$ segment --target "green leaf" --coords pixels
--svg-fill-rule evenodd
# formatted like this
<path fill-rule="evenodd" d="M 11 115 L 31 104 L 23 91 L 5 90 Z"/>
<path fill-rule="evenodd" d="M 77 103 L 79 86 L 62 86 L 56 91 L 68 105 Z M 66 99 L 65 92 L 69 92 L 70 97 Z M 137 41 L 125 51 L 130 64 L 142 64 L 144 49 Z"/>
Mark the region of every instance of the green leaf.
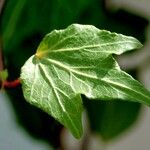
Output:
<path fill-rule="evenodd" d="M 70 129 L 73 134 L 76 138 L 80 138 L 82 134 L 81 116 L 82 110 L 82 103 L 80 93 L 92 99 L 99 98 L 103 100 L 114 99 L 120 99 L 134 101 L 150 105 L 150 92 L 143 87 L 138 81 L 134 80 L 131 76 L 120 70 L 119 66 L 113 58 L 111 54 L 119 54 L 132 49 L 139 48 L 142 46 L 139 41 L 134 38 L 110 32 L 104 30 L 100 30 L 93 26 L 89 25 L 84 25 L 74 24 L 63 30 L 55 30 L 45 36 L 45 37 L 38 47 L 36 54 L 29 58 L 29 59 L 22 68 L 21 73 L 21 77 L 24 95 L 27 101 L 43 110 L 51 115 L 65 126 Z"/>
<path fill-rule="evenodd" d="M 88 99 L 85 97 L 83 97 L 85 107 L 86 107 L 88 115 L 90 126 L 92 130 L 93 131 L 99 134 L 103 140 L 108 142 L 108 141 L 112 140 L 122 134 L 131 126 L 134 124 L 138 117 L 140 110 L 141 106 L 139 103 L 123 101 L 118 101 L 120 100 L 114 101 L 97 101 L 99 100 L 92 101 Z"/>

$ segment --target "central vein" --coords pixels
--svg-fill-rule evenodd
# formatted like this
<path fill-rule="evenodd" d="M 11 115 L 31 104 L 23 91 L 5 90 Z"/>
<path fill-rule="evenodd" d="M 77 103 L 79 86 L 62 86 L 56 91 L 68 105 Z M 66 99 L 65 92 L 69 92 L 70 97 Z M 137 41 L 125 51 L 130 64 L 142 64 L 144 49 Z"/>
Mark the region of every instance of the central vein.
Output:
<path fill-rule="evenodd" d="M 98 77 L 96 75 L 94 76 L 94 75 L 90 75 L 79 71 L 79 70 L 72 69 L 71 67 L 67 66 L 59 62 L 60 62 L 52 59 L 45 59 L 48 62 L 56 65 L 59 66 L 60 68 L 62 68 L 68 71 L 68 72 L 71 72 L 85 77 L 92 78 L 92 79 L 98 79 Z M 44 58 L 43 58 L 44 59 Z"/>

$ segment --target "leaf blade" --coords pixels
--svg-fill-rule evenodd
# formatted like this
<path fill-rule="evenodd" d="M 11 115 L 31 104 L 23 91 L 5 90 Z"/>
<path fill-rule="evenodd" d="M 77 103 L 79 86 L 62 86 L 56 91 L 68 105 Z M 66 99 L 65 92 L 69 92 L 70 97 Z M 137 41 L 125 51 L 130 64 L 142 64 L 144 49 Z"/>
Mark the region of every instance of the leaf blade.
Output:
<path fill-rule="evenodd" d="M 56 91 L 55 86 L 52 80 L 50 77 L 45 71 L 44 67 L 38 64 L 37 61 L 33 55 L 28 61 L 26 65 L 28 66 L 28 63 L 33 70 L 29 69 L 28 67 L 24 66 L 23 70 L 28 70 L 28 74 L 24 75 L 30 80 L 27 81 L 26 79 L 22 80 L 22 82 L 24 90 L 24 96 L 26 99 L 30 99 L 30 103 L 40 108 L 44 111 L 51 115 L 57 120 L 62 123 L 65 127 L 69 128 L 68 125 L 70 126 L 73 133 L 77 133 L 73 135 L 77 138 L 81 137 L 82 133 L 81 117 L 82 107 L 80 95 L 73 97 L 74 100 L 76 100 L 76 106 L 70 102 L 65 103 L 65 102 L 59 100 L 59 98 L 58 91 Z M 70 107 L 76 112 L 78 112 L 75 116 L 69 108 Z M 77 131 L 76 126 L 79 128 L 79 131 Z M 34 62 L 31 67 L 32 60 Z M 42 77 L 44 77 L 44 81 L 42 78 Z M 47 101 L 50 99 L 52 101 Z M 35 83 L 38 82 L 38 85 Z M 70 119 L 70 123 L 66 123 L 69 122 Z M 22 78 L 24 78 L 23 75 Z M 51 88 L 48 87 L 52 86 L 51 87 Z M 39 77 L 36 76 L 38 75 Z M 37 79 L 39 79 L 40 77 L 40 80 Z M 58 90 L 61 91 L 63 90 Z M 40 96 L 40 100 L 39 98 Z M 42 102 L 41 100 L 42 98 Z"/>
<path fill-rule="evenodd" d="M 113 59 L 112 54 L 120 54 L 129 50 L 141 47 L 140 42 L 134 38 L 106 31 L 100 30 L 93 26 L 74 24 L 63 30 L 55 30 L 46 36 L 40 44 L 35 55 L 32 56 L 25 64 L 22 68 L 21 79 L 22 81 L 24 94 L 27 101 L 42 109 L 51 115 L 65 126 L 70 129 L 74 136 L 78 138 L 82 135 L 82 126 L 81 122 L 82 104 L 80 94 L 83 94 L 89 98 L 95 99 L 98 98 L 105 100 L 112 99 L 119 99 L 135 101 L 150 105 L 150 92 L 144 88 L 141 84 L 125 73 L 126 72 L 121 71 L 116 61 Z"/>
<path fill-rule="evenodd" d="M 100 30 L 95 27 L 90 25 L 86 25 L 72 24 L 67 29 L 61 30 L 55 30 L 45 36 L 43 40 L 45 42 L 39 45 L 36 55 L 38 56 L 42 55 L 42 52 L 45 53 L 57 52 L 78 50 L 88 48 L 88 49 L 101 48 L 101 52 L 104 51 L 105 53 L 114 54 L 118 54 L 118 55 L 126 51 L 131 50 L 135 48 L 140 48 L 143 46 L 142 45 L 138 40 L 134 38 L 129 36 L 125 36 L 121 34 L 112 33 L 108 31 L 104 30 Z M 117 46 L 112 49 L 109 48 L 109 46 Z M 84 40 L 83 38 L 84 35 Z M 80 47 L 79 45 L 80 42 Z"/>

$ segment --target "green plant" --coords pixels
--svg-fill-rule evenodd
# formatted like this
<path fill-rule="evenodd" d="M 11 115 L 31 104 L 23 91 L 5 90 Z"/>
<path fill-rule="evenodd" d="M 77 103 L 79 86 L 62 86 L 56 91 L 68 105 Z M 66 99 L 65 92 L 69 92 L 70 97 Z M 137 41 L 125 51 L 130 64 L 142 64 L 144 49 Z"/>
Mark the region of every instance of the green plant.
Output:
<path fill-rule="evenodd" d="M 140 103 L 149 105 L 149 92 L 139 82 L 135 80 L 129 75 L 121 70 L 115 60 L 112 56 L 119 55 L 131 49 L 137 49 L 142 46 L 139 41 L 134 38 L 98 29 L 93 26 L 74 24 L 63 30 L 56 30 L 47 35 L 43 40 L 35 53 L 35 50 L 42 37 L 51 30 L 63 28 L 74 22 L 85 24 L 91 24 L 100 28 L 128 35 L 132 35 L 144 43 L 144 29 L 146 25 L 145 21 L 129 14 L 126 14 L 128 21 L 121 20 L 117 15 L 107 13 L 103 8 L 103 0 L 79 0 L 75 1 L 65 0 L 58 1 L 54 0 L 46 0 L 43 2 L 40 0 L 12 0 L 6 2 L 2 16 L 2 21 L 0 25 L 0 31 L 2 38 L 2 45 L 7 71 L 1 71 L 0 76 L 4 87 L 9 96 L 17 117 L 17 121 L 34 137 L 46 140 L 55 148 L 61 147 L 60 142 L 62 127 L 56 120 L 60 122 L 71 131 L 76 138 L 80 138 L 82 134 L 82 129 L 81 118 L 83 107 L 87 110 L 87 115 L 91 132 L 96 132 L 106 141 L 110 141 L 119 135 L 135 121 L 138 116 L 141 107 Z M 17 86 L 21 80 L 24 94 L 27 101 L 34 105 L 30 105 L 24 101 L 21 86 Z M 132 75 L 136 78 L 136 70 L 130 70 Z M 34 79 L 33 74 L 34 70 L 37 81 L 33 84 Z M 21 79 L 17 79 L 20 75 L 20 68 L 22 67 Z M 3 70 L 1 62 L 2 58 L 0 58 L 0 70 Z M 120 41 L 118 42 L 122 42 L 114 45 L 111 43 Z M 31 55 L 31 58 L 23 65 L 24 63 Z M 37 107 L 45 111 L 41 111 Z M 56 119 L 51 118 L 50 115 Z"/>
<path fill-rule="evenodd" d="M 95 28 L 95 26 L 74 24 L 63 30 L 55 30 L 45 36 L 45 37 L 40 44 L 35 55 L 31 56 L 22 68 L 21 75 L 21 83 L 22 81 L 24 95 L 27 101 L 43 110 L 52 116 L 66 127 L 69 128 L 72 133 L 76 138 L 80 138 L 82 134 L 81 116 L 82 110 L 82 105 L 81 94 L 82 94 L 91 99 L 99 99 L 104 100 L 119 99 L 139 102 L 148 105 L 150 104 L 150 92 L 143 87 L 140 83 L 124 72 L 120 70 L 120 68 L 115 60 L 113 59 L 112 54 L 116 54 L 118 55 L 129 50 L 139 48 L 142 46 L 139 41 L 134 38 L 125 36 L 120 34 L 113 33 Z"/>

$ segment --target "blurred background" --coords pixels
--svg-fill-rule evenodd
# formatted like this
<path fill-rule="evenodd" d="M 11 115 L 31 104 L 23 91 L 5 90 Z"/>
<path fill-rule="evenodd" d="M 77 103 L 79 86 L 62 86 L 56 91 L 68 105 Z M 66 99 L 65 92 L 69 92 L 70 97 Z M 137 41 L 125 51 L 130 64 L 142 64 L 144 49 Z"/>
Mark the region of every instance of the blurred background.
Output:
<path fill-rule="evenodd" d="M 48 33 L 54 29 L 62 29 L 73 23 L 88 24 L 92 24 L 99 28 L 136 37 L 144 45 L 142 49 L 124 54 L 116 57 L 122 69 L 126 71 L 139 81 L 143 83 L 145 87 L 150 89 L 150 21 L 150 0 L 77 0 L 76 1 L 64 0 L 0 0 L 0 44 L 2 48 L 5 66 L 8 70 L 9 75 L 7 80 L 13 80 L 18 78 L 20 73 L 20 68 L 29 57 L 34 54 L 39 43 L 47 32 Z M 82 139 L 78 141 L 73 138 L 68 131 L 52 118 L 37 108 L 28 104 L 24 99 L 22 93 L 21 86 L 14 89 L 6 89 L 6 91 L 1 91 L 0 96 L 0 150 L 22 150 L 26 149 L 31 150 L 53 150 L 57 149 L 64 150 L 139 150 L 150 150 L 150 133 L 149 129 L 150 123 L 150 109 L 137 103 L 117 101 L 113 102 L 93 101 L 92 102 L 83 96 L 83 100 L 85 109 L 83 117 L 84 130 L 84 135 Z"/>

